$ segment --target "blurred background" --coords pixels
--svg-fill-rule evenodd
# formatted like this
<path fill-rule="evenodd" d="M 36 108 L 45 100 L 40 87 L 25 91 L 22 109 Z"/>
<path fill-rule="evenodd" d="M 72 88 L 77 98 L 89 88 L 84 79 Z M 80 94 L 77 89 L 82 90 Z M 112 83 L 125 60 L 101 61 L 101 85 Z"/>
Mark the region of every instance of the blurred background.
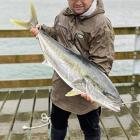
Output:
<path fill-rule="evenodd" d="M 107 17 L 112 21 L 113 27 L 120 27 L 139 26 L 140 24 L 140 7 L 139 9 L 140 1 L 138 0 L 103 0 Z M 0 0 L 0 30 L 6 29 L 23 29 L 14 25 L 9 22 L 9 19 L 13 18 L 17 19 L 28 20 L 30 17 L 29 2 L 31 1 L 27 0 Z M 52 71 L 46 71 L 46 66 L 43 65 L 38 63 L 39 64 L 1 64 L 0 67 L 0 80 L 7 79 L 38 78 L 36 77 L 44 78 L 50 74 L 52 74 Z M 0 55 L 25 54 L 40 54 L 42 53 L 39 47 L 39 45 L 36 39 L 34 38 L 0 38 Z M 33 0 L 34 3 L 37 11 L 38 19 L 40 23 L 43 23 L 49 26 L 53 26 L 53 22 L 55 17 L 61 10 L 67 6 L 67 0 Z M 135 40 L 135 35 L 124 35 L 122 36 L 120 35 L 115 37 L 115 51 L 132 51 L 134 50 Z M 125 61 L 114 61 L 113 68 L 110 74 L 110 75 L 123 74 L 132 74 L 133 72 L 133 60 L 128 60 L 130 61 L 123 60 Z M 123 65 L 124 67 L 121 66 Z"/>

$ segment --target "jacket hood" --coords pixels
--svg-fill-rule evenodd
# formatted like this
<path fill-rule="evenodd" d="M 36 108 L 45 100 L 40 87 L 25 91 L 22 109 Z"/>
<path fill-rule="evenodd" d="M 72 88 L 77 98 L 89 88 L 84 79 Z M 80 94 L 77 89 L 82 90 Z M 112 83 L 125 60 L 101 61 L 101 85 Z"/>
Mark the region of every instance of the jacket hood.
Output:
<path fill-rule="evenodd" d="M 93 11 L 90 15 L 84 15 L 84 13 L 81 15 L 76 15 L 69 7 L 64 10 L 63 13 L 65 16 L 78 16 L 82 19 L 89 18 L 96 15 L 101 13 L 105 13 L 103 2 L 102 0 L 97 0 L 96 9 L 94 10 Z M 93 0 L 93 2 L 94 2 L 94 1 Z"/>

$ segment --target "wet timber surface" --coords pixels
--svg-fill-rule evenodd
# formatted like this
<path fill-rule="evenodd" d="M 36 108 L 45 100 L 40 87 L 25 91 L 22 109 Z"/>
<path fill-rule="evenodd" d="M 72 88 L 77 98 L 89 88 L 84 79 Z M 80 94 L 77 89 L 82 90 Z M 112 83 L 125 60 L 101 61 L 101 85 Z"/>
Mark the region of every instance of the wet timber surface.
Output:
<path fill-rule="evenodd" d="M 50 130 L 48 126 L 43 127 L 36 129 L 23 130 L 23 126 L 25 125 L 29 127 L 43 125 L 41 121 L 41 114 L 44 113 L 50 114 L 49 105 L 49 90 L 45 89 L 41 89 L 39 90 L 9 91 L 0 91 L 0 140 L 45 140 L 49 139 L 50 134 Z M 127 104 L 122 107 L 120 112 L 118 113 L 113 112 L 108 109 L 104 108 L 102 108 L 102 113 L 100 119 L 101 132 L 102 136 L 101 140 L 140 140 L 140 104 L 139 102 L 131 104 Z M 72 114 L 69 120 L 69 126 L 66 139 L 69 140 L 84 140 L 83 135 L 81 130 L 77 119 L 75 115 Z M 136 100 L 140 100 L 140 94 L 136 93 L 135 94 L 130 92 L 130 93 L 121 94 L 122 99 L 124 102 L 128 102 Z"/>

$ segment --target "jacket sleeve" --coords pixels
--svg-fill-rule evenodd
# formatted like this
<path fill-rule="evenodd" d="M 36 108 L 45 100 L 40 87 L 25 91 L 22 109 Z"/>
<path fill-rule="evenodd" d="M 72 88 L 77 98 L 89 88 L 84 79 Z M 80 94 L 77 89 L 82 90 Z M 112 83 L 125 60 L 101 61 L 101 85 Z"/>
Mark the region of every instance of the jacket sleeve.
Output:
<path fill-rule="evenodd" d="M 44 24 L 41 26 L 41 29 L 52 37 L 55 38 L 55 28 L 53 27 L 49 27 Z"/>
<path fill-rule="evenodd" d="M 54 26 L 52 27 L 50 27 L 44 24 L 41 26 L 41 29 L 55 39 L 56 39 L 56 31 L 55 27 L 57 23 L 58 18 L 56 17 L 54 22 Z"/>
<path fill-rule="evenodd" d="M 100 27 L 99 28 L 96 33 L 93 33 L 92 38 L 90 45 L 89 54 L 89 60 L 92 62 L 94 62 L 99 65 L 106 74 L 110 74 L 109 73 L 112 67 L 112 65 L 114 58 L 114 34 L 113 29 L 110 22 L 107 22 L 109 23 L 103 25 Z"/>

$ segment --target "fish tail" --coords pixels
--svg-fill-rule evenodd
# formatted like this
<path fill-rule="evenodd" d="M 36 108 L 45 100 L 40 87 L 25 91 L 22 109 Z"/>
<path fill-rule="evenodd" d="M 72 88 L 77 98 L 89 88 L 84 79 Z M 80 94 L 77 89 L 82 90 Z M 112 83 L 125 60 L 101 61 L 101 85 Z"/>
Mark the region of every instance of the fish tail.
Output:
<path fill-rule="evenodd" d="M 33 3 L 32 0 L 30 0 L 30 8 L 31 16 L 30 20 L 26 22 L 27 21 L 18 20 L 14 19 L 10 19 L 10 22 L 16 25 L 24 27 L 27 29 L 30 29 L 31 27 L 35 27 L 38 23 L 36 11 Z"/>

